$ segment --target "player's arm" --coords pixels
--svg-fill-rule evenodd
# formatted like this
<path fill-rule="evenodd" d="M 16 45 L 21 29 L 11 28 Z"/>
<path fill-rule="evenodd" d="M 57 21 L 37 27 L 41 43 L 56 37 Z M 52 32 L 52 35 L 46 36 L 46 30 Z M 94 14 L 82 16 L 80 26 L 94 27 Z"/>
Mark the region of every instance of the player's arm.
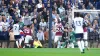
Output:
<path fill-rule="evenodd" d="M 84 20 L 83 21 L 83 27 L 87 27 L 88 26 L 88 22 Z"/>
<path fill-rule="evenodd" d="M 73 29 L 75 29 L 74 20 L 72 21 L 72 25 L 71 25 Z"/>
<path fill-rule="evenodd" d="M 64 31 L 64 27 L 62 25 L 62 31 Z"/>

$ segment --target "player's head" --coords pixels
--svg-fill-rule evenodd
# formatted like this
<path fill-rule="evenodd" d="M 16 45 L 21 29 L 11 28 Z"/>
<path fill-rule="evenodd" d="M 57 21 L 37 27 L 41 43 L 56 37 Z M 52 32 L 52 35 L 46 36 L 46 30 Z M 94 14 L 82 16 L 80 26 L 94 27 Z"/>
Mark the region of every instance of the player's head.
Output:
<path fill-rule="evenodd" d="M 75 17 L 80 17 L 81 15 L 79 12 L 75 12 Z"/>
<path fill-rule="evenodd" d="M 69 31 L 72 32 L 72 28 L 70 26 Z"/>
<path fill-rule="evenodd" d="M 42 30 L 41 27 L 38 31 L 39 32 L 43 31 Z"/>
<path fill-rule="evenodd" d="M 64 31 L 67 32 L 68 28 L 66 27 L 64 27 Z"/>
<path fill-rule="evenodd" d="M 59 18 L 57 21 L 57 23 L 60 23 L 61 22 Z"/>
<path fill-rule="evenodd" d="M 34 40 L 37 41 L 38 41 L 38 38 L 36 36 Z"/>
<path fill-rule="evenodd" d="M 30 25 L 27 25 L 27 28 L 30 28 Z"/>
<path fill-rule="evenodd" d="M 4 22 L 7 22 L 6 18 L 5 20 L 4 18 Z"/>
<path fill-rule="evenodd" d="M 96 28 L 94 28 L 93 31 L 96 32 Z"/>
<path fill-rule="evenodd" d="M 18 19 L 17 21 L 16 19 L 15 24 L 19 23 Z"/>

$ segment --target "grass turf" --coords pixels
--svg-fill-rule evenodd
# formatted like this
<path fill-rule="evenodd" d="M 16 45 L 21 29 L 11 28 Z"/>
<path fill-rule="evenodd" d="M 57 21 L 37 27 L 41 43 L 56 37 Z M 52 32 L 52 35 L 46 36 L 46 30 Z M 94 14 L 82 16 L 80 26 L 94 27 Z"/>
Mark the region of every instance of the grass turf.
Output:
<path fill-rule="evenodd" d="M 52 48 L 48 48 L 34 49 L 30 49 L 32 48 L 27 49 L 23 49 L 11 48 L 5 48 L 7 49 L 1 48 L 0 51 L 0 56 L 100 56 L 100 49 L 98 48 L 93 48 L 88 51 L 86 49 L 85 52 L 86 50 L 85 54 L 81 54 L 78 48 L 72 49 L 68 49 L 66 48 L 62 49 Z"/>

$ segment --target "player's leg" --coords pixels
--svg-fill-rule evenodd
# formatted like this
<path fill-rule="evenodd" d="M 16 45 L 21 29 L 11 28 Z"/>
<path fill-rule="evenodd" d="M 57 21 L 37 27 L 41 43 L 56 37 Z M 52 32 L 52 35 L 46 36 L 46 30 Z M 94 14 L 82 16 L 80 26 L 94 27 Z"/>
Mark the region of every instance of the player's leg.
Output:
<path fill-rule="evenodd" d="M 84 43 L 86 48 L 88 49 L 88 33 L 86 32 L 84 32 Z"/>
<path fill-rule="evenodd" d="M 57 43 L 58 41 L 57 48 L 61 48 L 61 42 L 60 42 L 62 38 L 62 36 L 58 36 Z"/>
<path fill-rule="evenodd" d="M 21 38 L 19 40 L 19 47 L 22 48 L 22 46 L 21 46 L 24 36 L 20 36 Z"/>
<path fill-rule="evenodd" d="M 18 36 L 18 35 L 13 36 L 15 37 L 17 48 L 19 48 Z"/>
<path fill-rule="evenodd" d="M 74 48 L 74 43 L 70 43 L 71 48 Z"/>
<path fill-rule="evenodd" d="M 83 52 L 82 45 L 81 47 L 81 42 L 79 38 L 77 38 L 77 43 L 79 48 L 81 52 Z"/>
<path fill-rule="evenodd" d="M 83 52 L 83 48 L 81 43 L 82 43 L 81 39 L 81 35 L 80 34 L 76 34 L 76 38 L 78 46 L 82 54 Z"/>
<path fill-rule="evenodd" d="M 28 47 L 33 47 L 33 40 L 32 36 L 29 36 L 29 44 L 30 46 Z"/>
<path fill-rule="evenodd" d="M 57 46 L 58 36 L 55 36 L 54 41 L 54 48 L 58 47 Z"/>
<path fill-rule="evenodd" d="M 83 34 L 84 33 L 80 34 L 81 40 L 81 44 L 83 52 L 84 54 L 85 50 L 84 52 L 85 46 L 84 45 L 84 41 L 83 36 L 84 38 Z"/>
<path fill-rule="evenodd" d="M 29 37 L 27 35 L 25 38 L 25 43 L 24 41 L 25 48 L 29 48 Z"/>

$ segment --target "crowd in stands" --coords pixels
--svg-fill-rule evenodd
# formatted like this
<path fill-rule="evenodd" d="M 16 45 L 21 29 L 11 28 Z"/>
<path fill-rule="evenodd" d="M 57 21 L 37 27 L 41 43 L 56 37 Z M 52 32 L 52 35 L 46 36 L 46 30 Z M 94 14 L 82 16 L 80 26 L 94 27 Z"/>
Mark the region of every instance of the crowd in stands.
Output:
<path fill-rule="evenodd" d="M 70 28 L 72 21 L 72 16 L 71 12 L 73 8 L 74 9 L 80 10 L 78 9 L 85 10 L 99 10 L 100 8 L 100 0 L 51 0 L 52 1 L 50 4 L 50 0 L 4 0 L 0 0 L 0 25 L 2 21 L 3 22 L 6 23 L 7 28 L 6 28 L 1 29 L 0 27 L 0 40 L 15 40 L 11 29 L 9 28 L 12 28 L 13 25 L 18 19 L 20 27 L 22 30 L 24 26 L 27 25 L 31 25 L 32 30 L 33 34 L 32 33 L 33 38 L 36 37 L 37 37 L 39 41 L 40 40 L 43 45 L 46 42 L 48 42 L 49 36 L 49 17 L 50 11 L 49 13 L 50 5 L 52 5 L 52 40 L 54 40 L 55 34 L 55 30 L 54 32 L 53 27 L 54 25 L 56 20 L 59 19 L 60 19 L 61 22 L 63 26 L 66 30 L 66 26 L 68 28 Z M 100 14 L 94 14 L 96 15 L 87 13 L 85 15 L 84 13 L 84 18 L 88 19 L 90 23 L 90 26 L 88 26 L 88 31 L 90 32 L 94 32 L 96 28 L 97 33 L 98 31 L 99 33 L 100 23 Z M 7 32 L 3 34 L 2 32 Z M 93 36 L 91 35 L 93 34 L 89 35 L 89 36 Z M 68 33 L 67 36 L 69 36 Z M 65 32 L 66 33 L 69 31 Z M 4 37 L 6 36 L 7 38 Z M 94 37 L 95 39 L 95 36 Z"/>

